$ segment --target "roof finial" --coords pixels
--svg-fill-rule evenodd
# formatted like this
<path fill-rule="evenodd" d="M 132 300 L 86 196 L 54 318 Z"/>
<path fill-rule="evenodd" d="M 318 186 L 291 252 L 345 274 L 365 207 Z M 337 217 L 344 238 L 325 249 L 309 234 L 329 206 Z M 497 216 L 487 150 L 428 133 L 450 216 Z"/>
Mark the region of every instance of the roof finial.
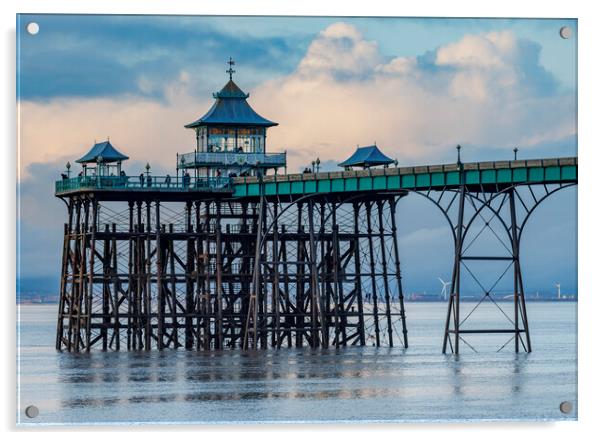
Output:
<path fill-rule="evenodd" d="M 232 66 L 235 65 L 235 62 L 230 56 L 229 59 L 227 62 L 228 65 L 229 63 L 229 69 L 225 72 L 229 74 L 229 79 L 232 80 L 232 74 L 235 73 L 235 70 L 233 70 Z"/>

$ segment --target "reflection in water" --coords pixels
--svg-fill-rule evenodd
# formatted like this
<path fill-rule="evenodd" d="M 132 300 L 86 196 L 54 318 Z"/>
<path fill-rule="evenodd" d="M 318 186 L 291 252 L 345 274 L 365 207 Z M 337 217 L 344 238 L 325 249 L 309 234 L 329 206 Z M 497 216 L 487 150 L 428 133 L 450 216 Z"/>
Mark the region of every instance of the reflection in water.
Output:
<path fill-rule="evenodd" d="M 419 320 L 411 327 L 415 335 L 409 350 L 366 347 L 353 347 L 337 350 L 286 349 L 249 352 L 238 351 L 192 352 L 169 350 L 161 352 L 99 352 L 74 354 L 60 353 L 45 349 L 52 341 L 22 351 L 21 368 L 21 405 L 36 404 L 41 410 L 34 423 L 55 422 L 75 423 L 140 421 L 193 422 L 348 420 L 439 420 L 521 418 L 575 418 L 577 414 L 563 415 L 558 410 L 558 402 L 576 399 L 576 372 L 574 334 L 566 331 L 569 325 L 557 326 L 575 317 L 571 308 L 564 310 L 547 303 L 540 314 L 533 312 L 533 325 L 538 326 L 540 338 L 533 354 L 495 353 L 496 348 L 476 354 L 465 351 L 458 356 L 440 354 L 440 323 L 430 304 L 411 304 L 407 316 L 434 316 Z M 41 343 L 40 335 L 52 335 L 53 319 L 39 329 L 21 335 L 24 346 L 32 347 Z M 54 308 L 46 312 L 54 316 Z"/>
<path fill-rule="evenodd" d="M 394 355 L 392 350 L 367 350 L 360 348 L 350 348 L 346 350 L 292 350 L 245 352 L 232 351 L 210 352 L 190 352 L 174 351 L 154 352 L 73 354 L 64 353 L 59 355 L 60 382 L 67 384 L 85 384 L 89 387 L 119 396 L 84 398 L 67 393 L 61 403 L 62 408 L 99 407 L 115 405 L 125 401 L 132 403 L 150 403 L 180 401 L 226 401 L 272 399 L 347 399 L 370 398 L 381 396 L 401 396 L 402 388 L 355 386 L 353 379 L 382 375 L 388 367 L 382 362 Z M 158 383 L 172 384 L 182 391 L 157 394 L 148 393 L 150 385 Z M 323 381 L 335 381 L 338 386 L 324 389 L 312 389 L 312 385 Z M 401 379 L 402 369 L 393 373 Z M 397 350 L 397 355 L 402 356 L 402 350 Z M 275 384 L 279 384 L 285 389 L 278 389 Z"/>
<path fill-rule="evenodd" d="M 436 384 L 442 380 L 434 377 L 423 383 L 415 383 L 411 377 L 407 381 L 403 374 L 411 367 L 404 362 L 406 358 L 401 350 L 385 350 L 350 348 L 343 350 L 290 350 L 249 352 L 225 351 L 208 353 L 175 351 L 156 352 L 71 354 L 60 354 L 61 382 L 68 384 L 86 384 L 88 388 L 97 389 L 101 396 L 84 398 L 71 392 L 79 388 L 64 387 L 66 394 L 60 404 L 65 409 L 83 407 L 103 407 L 120 404 L 267 400 L 400 398 L 408 394 L 430 391 L 436 395 L 451 395 L 453 399 L 461 399 L 471 395 L 479 388 L 507 396 L 521 393 L 523 367 L 528 355 L 522 354 L 510 354 L 492 364 L 486 355 L 481 355 L 482 360 L 473 355 L 452 355 L 440 356 L 445 361 L 437 367 L 444 379 L 440 387 Z M 434 376 L 433 365 L 423 367 Z"/>
<path fill-rule="evenodd" d="M 511 387 L 512 393 L 517 395 L 521 392 L 523 385 L 523 376 L 522 371 L 524 370 L 525 366 L 528 361 L 528 353 L 515 353 L 514 358 L 512 369 L 511 381 L 512 385 Z"/>
<path fill-rule="evenodd" d="M 451 382 L 453 393 L 458 396 L 463 396 L 463 390 L 462 357 L 459 355 L 451 354 L 446 357 L 448 357 L 449 367 L 449 371 L 451 374 Z"/>

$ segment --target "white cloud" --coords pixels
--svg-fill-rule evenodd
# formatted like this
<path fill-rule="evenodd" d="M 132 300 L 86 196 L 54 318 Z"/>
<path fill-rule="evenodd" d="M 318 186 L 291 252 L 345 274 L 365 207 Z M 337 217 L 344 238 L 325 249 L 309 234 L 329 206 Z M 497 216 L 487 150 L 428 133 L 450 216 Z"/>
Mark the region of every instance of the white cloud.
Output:
<path fill-rule="evenodd" d="M 505 31 L 501 32 L 494 32 L 478 35 L 467 35 L 457 42 L 452 43 L 442 47 L 437 51 L 436 60 L 436 64 L 441 65 L 449 65 L 463 67 L 477 67 L 495 69 L 506 68 L 514 56 L 517 50 L 516 39 L 510 31 Z"/>
<path fill-rule="evenodd" d="M 309 77 L 313 77 L 321 75 L 364 75 L 371 72 L 376 65 L 382 60 L 376 43 L 364 40 L 362 35 L 354 26 L 339 22 L 329 26 L 319 34 L 309 46 L 306 54 L 299 64 L 297 74 Z"/>
<path fill-rule="evenodd" d="M 517 87 L 520 80 L 521 52 L 517 39 L 510 31 L 502 31 L 476 35 L 467 35 L 460 40 L 439 48 L 436 54 L 435 65 L 452 67 L 458 70 L 450 85 L 450 91 L 453 96 L 473 98 L 481 101 L 495 97 L 495 92 L 500 90 L 512 93 L 511 89 Z"/>
<path fill-rule="evenodd" d="M 417 61 L 415 57 L 399 57 L 392 59 L 389 63 L 376 66 L 375 71 L 379 73 L 386 73 L 404 75 L 412 73 L 416 69 L 417 65 Z"/>
<path fill-rule="evenodd" d="M 272 130 L 271 145 L 284 146 L 308 160 L 318 154 L 325 160 L 339 160 L 349 156 L 356 144 L 364 145 L 376 141 L 383 150 L 403 163 L 440 160 L 441 155 L 458 143 L 497 148 L 519 145 L 524 149 L 543 142 L 554 142 L 575 134 L 574 97 L 570 95 L 542 94 L 532 86 L 542 79 L 535 76 L 545 72 L 533 57 L 538 54 L 531 43 L 523 45 L 510 31 L 466 36 L 459 41 L 437 49 L 431 61 L 426 54 L 421 61 L 413 57 L 398 57 L 384 64 L 375 44 L 365 41 L 356 28 L 340 23 L 331 26 L 319 34 L 296 71 L 285 77 L 266 82 L 253 91 L 254 102 L 282 125 Z M 362 73 L 341 77 L 341 65 L 347 73 Z M 345 38 L 347 47 L 343 50 L 340 38 Z"/>
<path fill-rule="evenodd" d="M 508 32 L 468 36 L 421 56 L 385 59 L 374 42 L 366 41 L 357 28 L 338 22 L 318 34 L 296 70 L 287 76 L 268 80 L 251 91 L 250 102 L 257 112 L 281 124 L 269 130 L 268 141 L 271 151 L 288 150 L 289 170 L 296 170 L 318 156 L 322 161 L 343 159 L 353 152 L 356 144 L 365 145 L 376 141 L 386 153 L 399 159 L 401 165 L 439 162 L 458 143 L 495 148 L 521 146 L 521 152 L 529 147 L 561 140 L 576 133 L 575 98 L 572 94 L 540 93 L 537 51 L 523 44 Z M 21 218 L 26 228 L 22 260 L 32 274 L 50 266 L 56 255 L 56 238 L 49 239 L 51 231 L 60 231 L 65 207 L 51 198 L 53 173 L 58 177 L 63 163 L 77 159 L 89 149 L 94 141 L 110 137 L 114 145 L 132 158 L 128 171 L 138 175 L 147 159 L 154 168 L 175 169 L 176 153 L 193 151 L 194 133 L 182 127 L 207 112 L 212 103 L 211 95 L 199 101 L 191 91 L 200 87 L 183 71 L 177 81 L 167 85 L 150 77 L 141 78 L 141 84 L 149 93 L 163 86 L 165 101 L 158 101 L 130 96 L 115 98 L 65 98 L 39 102 L 21 101 L 19 112 L 20 173 L 25 184 L 21 189 Z M 420 274 L 421 266 L 435 268 L 435 273 L 445 273 L 449 259 L 449 229 L 420 225 L 418 230 L 404 229 L 405 222 L 400 222 L 401 249 L 410 279 Z M 428 241 L 432 253 L 423 250 L 427 258 L 405 253 L 415 242 L 424 245 Z M 240 70 L 239 83 L 244 88 L 244 69 Z M 26 243 L 35 243 L 28 252 Z M 49 244 L 38 244 L 44 238 Z"/>
<path fill-rule="evenodd" d="M 574 96 L 568 94 L 540 93 L 536 90 L 541 69 L 532 46 L 524 45 L 510 31 L 466 36 L 423 56 L 385 59 L 375 42 L 367 41 L 355 27 L 345 23 L 337 23 L 329 26 L 317 35 L 295 71 L 286 76 L 266 81 L 251 91 L 250 103 L 260 114 L 281 124 L 268 132 L 268 143 L 272 151 L 288 150 L 291 171 L 319 156 L 323 160 L 341 160 L 351 154 L 357 144 L 366 145 L 375 142 L 387 153 L 404 164 L 438 161 L 458 143 L 497 148 L 519 145 L 522 149 L 541 143 L 558 141 L 576 133 Z M 110 98 L 72 98 L 38 102 L 22 101 L 20 109 L 21 172 L 27 177 L 27 166 L 34 162 L 48 162 L 63 158 L 77 159 L 96 141 L 110 136 L 114 144 L 133 159 L 174 168 L 177 152 L 192 151 L 194 144 L 193 132 L 182 127 L 204 113 L 213 102 L 210 96 L 199 102 L 190 91 L 195 86 L 186 72 L 182 72 L 177 81 L 166 86 L 164 102 L 132 97 Z M 151 89 L 157 86 L 145 78 L 144 86 Z M 244 73 L 239 80 L 244 89 Z"/>
<path fill-rule="evenodd" d="M 28 166 L 35 162 L 51 162 L 60 158 L 73 162 L 87 152 L 95 142 L 110 138 L 115 147 L 134 160 L 175 168 L 176 154 L 195 150 L 194 134 L 192 130 L 184 129 L 184 125 L 203 115 L 211 105 L 211 96 L 202 102 L 194 100 L 188 90 L 190 80 L 184 71 L 177 82 L 169 85 L 166 90 L 167 101 L 161 102 L 137 97 L 103 98 L 86 99 L 81 98 L 56 99 L 49 102 L 22 101 L 19 108 L 20 129 L 19 133 L 21 176 L 28 177 Z M 136 173 L 142 170 L 131 170 Z"/>

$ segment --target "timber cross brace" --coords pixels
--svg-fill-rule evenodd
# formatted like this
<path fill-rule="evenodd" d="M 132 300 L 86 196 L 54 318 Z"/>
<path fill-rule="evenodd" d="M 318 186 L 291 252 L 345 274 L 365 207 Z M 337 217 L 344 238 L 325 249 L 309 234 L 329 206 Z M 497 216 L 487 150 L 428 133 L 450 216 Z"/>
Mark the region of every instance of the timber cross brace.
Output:
<path fill-rule="evenodd" d="M 84 351 L 97 347 L 107 350 L 145 350 L 183 347 L 187 349 L 318 347 L 357 345 L 393 346 L 398 338 L 407 347 L 407 332 L 401 286 L 401 273 L 394 216 L 398 195 L 386 195 L 369 198 L 354 196 L 347 200 L 332 201 L 320 196 L 292 202 L 271 201 L 237 202 L 232 200 L 173 203 L 156 200 L 130 201 L 123 212 L 90 196 L 71 198 L 68 202 L 69 219 L 65 232 L 57 338 L 57 349 Z"/>
<path fill-rule="evenodd" d="M 578 183 L 576 158 L 517 161 L 435 166 L 265 177 L 260 183 L 254 178 L 234 178 L 227 188 L 217 191 L 174 188 L 157 190 L 153 187 L 103 186 L 103 181 L 71 183 L 57 182 L 57 194 L 68 206 L 64 235 L 56 348 L 69 351 L 174 349 L 203 350 L 246 348 L 377 346 L 408 346 L 397 221 L 404 218 L 399 208 L 407 195 L 418 194 L 434 203 L 448 222 L 453 239 L 452 288 L 445 318 L 443 351 L 459 352 L 460 343 L 476 333 L 506 334 L 516 350 L 531 351 L 520 258 L 520 242 L 526 222 L 539 204 L 558 190 Z M 484 283 L 473 265 L 501 264 L 501 276 L 513 274 L 512 313 L 505 313 L 491 293 L 497 282 Z M 471 321 L 486 303 L 498 308 L 506 324 L 488 327 L 469 326 Z M 482 289 L 482 298 L 462 304 L 469 307 L 461 314 L 462 280 L 471 280 Z M 487 233 L 499 246 L 498 250 L 479 246 Z"/>

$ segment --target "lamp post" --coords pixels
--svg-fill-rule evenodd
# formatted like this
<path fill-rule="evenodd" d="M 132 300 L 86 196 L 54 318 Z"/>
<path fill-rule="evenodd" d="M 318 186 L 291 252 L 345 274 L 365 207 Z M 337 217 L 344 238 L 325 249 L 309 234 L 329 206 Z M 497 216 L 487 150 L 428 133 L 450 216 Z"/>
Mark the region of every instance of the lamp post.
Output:
<path fill-rule="evenodd" d="M 150 176 L 150 165 L 147 161 L 146 167 L 145 165 L 146 173 L 146 184 L 149 188 L 152 187 L 152 180 Z M 143 184 L 140 186 L 144 186 Z"/>
<path fill-rule="evenodd" d="M 315 160 L 311 162 L 312 168 L 312 173 L 315 173 L 315 167 L 316 163 Z"/>
<path fill-rule="evenodd" d="M 462 147 L 459 145 L 456 146 L 457 152 L 457 164 L 458 166 L 461 165 L 461 157 L 460 152 Z"/>
<path fill-rule="evenodd" d="M 319 173 L 320 167 L 320 161 L 319 156 L 316 160 L 316 172 Z"/>
<path fill-rule="evenodd" d="M 513 150 L 514 154 L 514 158 L 515 162 L 517 159 L 517 155 L 518 149 L 516 146 Z"/>
<path fill-rule="evenodd" d="M 67 179 L 68 178 L 70 178 L 70 171 L 71 165 L 69 161 L 66 164 Z"/>
<path fill-rule="evenodd" d="M 102 167 L 103 159 L 102 155 L 99 155 L 97 158 L 97 172 L 96 170 L 97 177 L 100 177 L 102 174 Z"/>

